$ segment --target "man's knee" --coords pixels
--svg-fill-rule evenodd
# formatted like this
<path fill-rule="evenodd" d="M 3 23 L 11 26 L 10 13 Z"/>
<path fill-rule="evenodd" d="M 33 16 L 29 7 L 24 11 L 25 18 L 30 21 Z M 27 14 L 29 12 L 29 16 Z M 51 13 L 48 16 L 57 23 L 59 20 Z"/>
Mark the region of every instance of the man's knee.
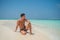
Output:
<path fill-rule="evenodd" d="M 21 31 L 21 34 L 26 35 L 26 31 Z"/>

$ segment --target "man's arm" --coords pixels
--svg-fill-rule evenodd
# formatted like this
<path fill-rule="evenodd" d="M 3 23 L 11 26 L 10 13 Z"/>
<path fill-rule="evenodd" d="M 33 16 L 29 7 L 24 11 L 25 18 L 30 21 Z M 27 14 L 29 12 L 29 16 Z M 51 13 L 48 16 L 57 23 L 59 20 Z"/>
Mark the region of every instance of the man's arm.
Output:
<path fill-rule="evenodd" d="M 31 22 L 29 20 L 25 20 L 28 22 L 28 26 L 30 31 L 30 34 L 32 34 L 32 29 Z"/>
<path fill-rule="evenodd" d="M 31 22 L 28 20 L 27 19 L 29 30 L 30 30 L 30 34 L 32 34 L 32 29 Z"/>
<path fill-rule="evenodd" d="M 18 20 L 17 23 L 15 31 L 16 32 L 18 28 L 18 22 L 19 24 Z"/>
<path fill-rule="evenodd" d="M 30 34 L 32 34 L 32 28 L 31 23 L 29 23 L 30 29 Z"/>

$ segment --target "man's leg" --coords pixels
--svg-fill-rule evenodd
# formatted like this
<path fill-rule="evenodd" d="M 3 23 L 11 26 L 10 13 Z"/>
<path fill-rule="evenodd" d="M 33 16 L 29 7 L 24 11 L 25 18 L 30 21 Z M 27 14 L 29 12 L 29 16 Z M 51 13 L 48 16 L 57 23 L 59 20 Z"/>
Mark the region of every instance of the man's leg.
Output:
<path fill-rule="evenodd" d="M 30 34 L 32 34 L 32 32 L 31 23 L 29 23 L 26 27 L 27 30 L 30 30 Z"/>

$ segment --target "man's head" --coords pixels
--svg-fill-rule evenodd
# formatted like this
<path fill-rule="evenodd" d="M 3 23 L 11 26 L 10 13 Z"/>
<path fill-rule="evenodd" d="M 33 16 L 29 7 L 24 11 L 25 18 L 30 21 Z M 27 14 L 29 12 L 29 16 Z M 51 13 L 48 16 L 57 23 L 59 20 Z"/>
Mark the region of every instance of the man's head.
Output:
<path fill-rule="evenodd" d="M 25 19 L 25 13 L 23 13 L 20 15 L 22 19 Z"/>

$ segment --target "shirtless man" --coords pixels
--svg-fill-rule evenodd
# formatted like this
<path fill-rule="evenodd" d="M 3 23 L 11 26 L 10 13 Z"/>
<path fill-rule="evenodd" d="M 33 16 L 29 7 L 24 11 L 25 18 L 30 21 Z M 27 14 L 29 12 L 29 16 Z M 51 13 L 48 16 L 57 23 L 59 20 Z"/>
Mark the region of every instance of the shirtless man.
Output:
<path fill-rule="evenodd" d="M 15 31 L 15 33 L 17 29 L 19 26 L 21 34 L 25 35 L 27 32 L 27 30 L 30 30 L 30 34 L 32 34 L 31 25 L 30 21 L 27 20 L 24 13 L 23 13 L 19 16 L 21 16 L 21 19 L 17 21 L 17 23 Z"/>

